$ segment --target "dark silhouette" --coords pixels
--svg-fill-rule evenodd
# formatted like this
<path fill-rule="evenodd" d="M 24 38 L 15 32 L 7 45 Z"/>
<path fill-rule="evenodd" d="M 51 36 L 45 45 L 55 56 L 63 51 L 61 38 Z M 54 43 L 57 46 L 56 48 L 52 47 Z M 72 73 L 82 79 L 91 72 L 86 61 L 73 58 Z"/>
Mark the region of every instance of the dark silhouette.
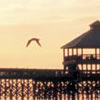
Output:
<path fill-rule="evenodd" d="M 92 54 L 90 57 L 90 60 L 96 60 L 96 59 Z"/>
<path fill-rule="evenodd" d="M 36 41 L 36 42 L 41 48 L 41 45 L 39 41 L 41 39 L 35 38 L 33 38 L 29 40 L 28 41 L 26 45 L 27 48 L 32 41 Z"/>

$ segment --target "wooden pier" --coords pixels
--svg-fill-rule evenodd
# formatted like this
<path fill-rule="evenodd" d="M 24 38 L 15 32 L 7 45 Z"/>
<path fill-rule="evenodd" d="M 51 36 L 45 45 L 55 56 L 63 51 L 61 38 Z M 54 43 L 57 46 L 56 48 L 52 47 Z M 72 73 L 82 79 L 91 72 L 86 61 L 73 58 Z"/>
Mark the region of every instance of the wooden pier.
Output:
<path fill-rule="evenodd" d="M 62 45 L 63 53 L 63 61 L 64 69 L 59 70 L 57 69 L 53 70 L 55 69 L 26 69 L 6 68 L 0 68 L 0 100 L 99 100 L 100 98 L 100 21 L 97 21 L 90 25 L 90 30 L 77 38 L 68 43 L 63 46 Z"/>
<path fill-rule="evenodd" d="M 77 75 L 77 77 L 72 76 L 62 73 L 65 71 L 61 70 L 48 70 L 38 69 L 40 70 L 32 69 L 0 69 L 0 100 L 80 100 L 81 97 L 83 99 L 81 100 L 86 100 L 86 98 L 91 98 L 91 100 L 93 100 L 93 95 L 95 98 L 99 98 L 100 94 L 100 74 L 96 74 L 90 75 L 92 74 L 85 75 L 87 74 L 81 74 Z"/>

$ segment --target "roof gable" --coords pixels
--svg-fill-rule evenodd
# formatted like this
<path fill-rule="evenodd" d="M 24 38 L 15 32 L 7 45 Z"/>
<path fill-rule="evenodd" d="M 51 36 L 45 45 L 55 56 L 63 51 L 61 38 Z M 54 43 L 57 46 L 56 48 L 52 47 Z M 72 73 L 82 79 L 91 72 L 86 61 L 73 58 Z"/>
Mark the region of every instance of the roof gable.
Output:
<path fill-rule="evenodd" d="M 63 46 L 61 47 L 64 48 L 100 48 L 100 21 L 97 21 L 90 25 L 91 29 L 87 32 L 76 38 L 70 42 L 66 44 Z"/>

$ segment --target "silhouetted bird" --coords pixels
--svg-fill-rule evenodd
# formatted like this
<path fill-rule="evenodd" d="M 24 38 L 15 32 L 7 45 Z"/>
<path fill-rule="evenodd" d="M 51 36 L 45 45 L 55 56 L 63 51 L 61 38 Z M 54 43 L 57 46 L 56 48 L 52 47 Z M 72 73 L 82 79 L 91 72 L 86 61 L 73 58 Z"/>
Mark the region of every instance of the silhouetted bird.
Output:
<path fill-rule="evenodd" d="M 27 48 L 32 41 L 36 41 L 36 42 L 41 48 L 41 45 L 39 41 L 41 39 L 35 38 L 33 38 L 29 40 L 28 41 L 26 45 Z"/>

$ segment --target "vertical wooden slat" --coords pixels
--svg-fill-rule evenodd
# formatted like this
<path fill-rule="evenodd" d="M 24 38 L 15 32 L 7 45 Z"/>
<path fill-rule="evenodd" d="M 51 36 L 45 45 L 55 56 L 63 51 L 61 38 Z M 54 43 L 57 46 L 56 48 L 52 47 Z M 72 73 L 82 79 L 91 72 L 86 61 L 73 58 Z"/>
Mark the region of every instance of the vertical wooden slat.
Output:
<path fill-rule="evenodd" d="M 83 47 L 81 50 L 81 55 L 83 60 Z M 81 65 L 82 69 L 83 72 L 83 62 Z"/>
<path fill-rule="evenodd" d="M 63 62 L 65 59 L 65 49 L 63 49 Z"/>
<path fill-rule="evenodd" d="M 97 48 L 95 48 L 95 56 L 97 60 Z M 95 71 L 97 75 L 97 62 L 95 65 Z"/>
<path fill-rule="evenodd" d="M 67 50 L 67 56 L 69 56 L 69 47 Z"/>

